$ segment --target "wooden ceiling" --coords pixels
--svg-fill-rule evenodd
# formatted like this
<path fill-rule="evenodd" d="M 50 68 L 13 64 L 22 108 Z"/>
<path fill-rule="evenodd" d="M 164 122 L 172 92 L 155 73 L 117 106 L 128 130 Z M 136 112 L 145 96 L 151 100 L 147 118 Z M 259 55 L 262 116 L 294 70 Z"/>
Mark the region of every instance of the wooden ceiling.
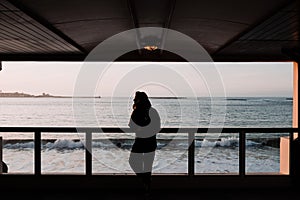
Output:
<path fill-rule="evenodd" d="M 299 4 L 297 0 L 253 0 L 249 1 L 233 0 L 211 0 L 207 1 L 201 0 L 136 0 L 0 0 L 0 61 L 21 61 L 25 60 L 36 61 L 83 61 L 92 49 L 103 41 L 116 34 L 133 28 L 148 27 L 160 27 L 172 29 L 187 35 L 201 44 L 210 55 L 214 61 L 285 61 L 294 59 L 293 55 L 299 56 L 299 37 L 300 25 Z M 136 50 L 123 55 L 117 60 L 122 61 L 183 61 L 181 57 L 171 52 L 158 50 L 151 52 L 144 50 Z"/>

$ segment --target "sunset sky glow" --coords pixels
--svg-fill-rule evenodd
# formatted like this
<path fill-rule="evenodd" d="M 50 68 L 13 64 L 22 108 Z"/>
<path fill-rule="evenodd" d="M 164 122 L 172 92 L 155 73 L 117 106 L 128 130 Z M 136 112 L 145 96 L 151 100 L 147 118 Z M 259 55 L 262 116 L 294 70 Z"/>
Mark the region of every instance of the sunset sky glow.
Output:
<path fill-rule="evenodd" d="M 179 63 L 129 63 L 123 62 L 121 63 L 114 63 L 113 67 L 109 67 L 99 78 L 94 95 L 105 96 L 125 96 L 129 94 L 123 91 L 136 89 L 147 90 L 151 96 L 194 96 L 211 96 L 210 89 L 215 86 L 213 80 L 217 79 L 222 81 L 222 87 L 218 87 L 214 92 L 214 96 L 251 96 L 292 96 L 293 76 L 293 62 L 280 62 L 274 63 L 270 62 L 250 63 L 214 63 L 214 67 L 218 73 L 206 75 L 202 75 L 202 67 L 197 67 L 201 75 L 197 76 L 191 67 L 186 67 Z M 37 95 L 43 93 L 48 93 L 54 95 L 62 95 L 73 96 L 75 84 L 84 65 L 80 62 L 3 62 L 3 68 L 0 74 L 0 89 L 3 92 L 22 92 Z M 139 80 L 137 83 L 132 79 Z M 223 86 L 224 91 L 221 91 Z M 208 79 L 213 81 L 206 81 Z"/>

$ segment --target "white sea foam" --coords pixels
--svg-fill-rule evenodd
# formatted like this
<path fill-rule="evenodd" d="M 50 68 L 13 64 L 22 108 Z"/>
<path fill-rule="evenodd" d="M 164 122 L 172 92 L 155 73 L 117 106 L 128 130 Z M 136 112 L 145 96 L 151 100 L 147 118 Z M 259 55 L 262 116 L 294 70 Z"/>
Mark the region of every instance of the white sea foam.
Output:
<path fill-rule="evenodd" d="M 211 147 L 196 147 L 195 152 L 195 165 L 196 173 L 237 173 L 239 168 L 238 151 L 238 147 L 220 147 L 209 148 Z M 84 174 L 85 170 L 85 151 L 81 148 L 75 148 L 71 145 L 73 149 L 58 149 L 50 148 L 42 150 L 42 173 L 79 173 Z M 108 148 L 93 148 L 93 173 L 133 173 L 129 165 L 128 161 L 130 150 L 116 147 Z M 247 172 L 279 172 L 279 150 L 276 148 L 259 148 L 251 146 L 246 149 L 247 155 L 246 159 L 247 163 L 246 168 Z M 157 149 L 153 167 L 153 173 L 187 173 L 187 165 L 188 151 L 184 149 Z M 34 165 L 34 150 L 31 148 L 26 148 L 22 150 L 18 149 L 12 149 L 4 148 L 4 160 L 8 165 L 9 169 L 9 173 L 33 173 Z"/>
<path fill-rule="evenodd" d="M 43 146 L 46 148 L 51 149 L 79 149 L 84 147 L 84 146 L 83 142 L 80 141 L 76 142 L 69 140 L 63 139 L 59 139 L 57 140 L 53 143 L 51 142 L 49 142 Z"/>
<path fill-rule="evenodd" d="M 4 148 L 9 149 L 21 149 L 30 148 L 34 148 L 34 142 L 25 142 L 23 143 L 16 143 L 14 144 L 8 143 L 4 145 Z"/>
<path fill-rule="evenodd" d="M 85 146 L 85 140 L 79 141 L 75 141 L 68 139 L 58 139 L 53 142 L 46 142 L 43 146 L 42 144 L 42 149 L 57 149 L 62 150 L 83 149 Z M 234 137 L 228 137 L 230 138 L 213 139 L 195 140 L 195 147 L 234 147 L 239 146 L 239 139 Z M 110 139 L 105 139 L 92 142 L 92 148 L 112 148 L 118 146 L 122 148 L 126 148 L 129 149 L 133 145 L 134 140 L 130 139 L 120 139 L 118 140 L 114 139 L 108 140 Z M 187 140 L 180 140 L 176 141 L 176 140 L 158 140 L 158 148 L 162 148 L 166 147 L 169 148 L 173 148 L 188 149 L 188 145 Z M 16 143 L 12 143 L 8 140 L 3 147 L 7 149 L 19 149 L 34 148 L 34 142 L 32 141 L 28 142 L 24 141 L 24 142 L 20 141 Z M 246 146 L 250 146 L 261 145 L 260 143 L 249 140 L 246 140 Z"/>

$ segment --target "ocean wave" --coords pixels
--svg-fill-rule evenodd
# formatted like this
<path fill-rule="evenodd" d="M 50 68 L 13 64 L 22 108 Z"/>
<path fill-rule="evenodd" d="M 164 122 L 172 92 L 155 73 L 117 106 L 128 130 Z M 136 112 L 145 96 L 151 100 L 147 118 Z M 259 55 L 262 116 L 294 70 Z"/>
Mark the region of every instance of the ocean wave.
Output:
<path fill-rule="evenodd" d="M 60 140 L 56 140 L 54 143 L 50 142 L 49 142 L 42 146 L 47 149 L 83 149 L 84 147 L 84 143 L 80 141 L 75 141 L 64 139 L 59 139 Z"/>
<path fill-rule="evenodd" d="M 4 148 L 9 149 L 23 149 L 30 148 L 34 148 L 34 142 L 23 142 L 25 143 L 19 142 L 21 143 L 8 143 L 3 146 Z"/>
<path fill-rule="evenodd" d="M 200 140 L 196 140 L 195 145 L 197 147 L 238 147 L 239 145 L 239 139 L 234 137 L 229 137 L 231 138 L 223 138 L 216 140 L 212 140 L 206 139 L 199 141 Z M 260 143 L 249 140 L 246 140 L 246 146 L 252 146 L 261 145 Z"/>
<path fill-rule="evenodd" d="M 46 142 L 46 143 L 42 145 L 42 149 L 75 149 L 84 148 L 84 144 L 80 141 L 75 141 L 64 139 L 59 139 L 52 142 Z M 34 147 L 34 142 L 26 142 L 28 141 L 23 142 L 19 142 L 15 143 L 16 142 L 11 143 L 10 144 L 8 140 L 6 144 L 3 147 L 6 149 L 33 149 Z"/>
<path fill-rule="evenodd" d="M 85 147 L 85 141 L 77 141 L 66 139 L 59 139 L 55 140 L 52 140 L 55 142 L 48 141 L 44 141 L 42 145 L 42 149 L 53 150 L 51 149 L 61 150 L 65 150 L 84 149 Z M 92 142 L 92 147 L 95 148 L 101 148 L 126 147 L 130 147 L 132 146 L 132 142 L 115 142 L 108 140 L 104 140 L 100 141 L 96 141 Z M 28 141 L 21 142 L 17 142 L 9 143 L 9 141 L 7 141 L 7 142 L 3 147 L 7 149 L 33 149 L 34 147 L 34 142 L 26 142 Z"/>
<path fill-rule="evenodd" d="M 52 149 L 61 150 L 66 150 L 85 149 L 85 141 L 77 141 L 65 139 L 59 139 L 52 142 L 48 141 L 44 141 L 42 145 L 42 150 L 54 150 Z M 199 140 L 199 139 L 195 140 L 195 148 L 212 147 L 239 147 L 239 139 L 234 137 L 227 137 L 229 138 L 211 139 L 203 139 Z M 120 140 L 97 140 L 92 142 L 92 148 L 102 148 L 106 149 L 111 148 L 118 148 L 129 149 L 132 147 L 133 141 L 132 139 L 124 139 Z M 158 149 L 161 149 L 165 147 L 174 148 L 188 148 L 188 144 L 186 140 L 175 140 L 159 139 L 158 142 Z M 4 146 L 5 149 L 34 149 L 34 141 L 29 142 L 25 142 L 11 143 L 7 142 Z M 246 140 L 246 146 L 255 146 L 264 144 L 259 142 L 250 140 Z"/>

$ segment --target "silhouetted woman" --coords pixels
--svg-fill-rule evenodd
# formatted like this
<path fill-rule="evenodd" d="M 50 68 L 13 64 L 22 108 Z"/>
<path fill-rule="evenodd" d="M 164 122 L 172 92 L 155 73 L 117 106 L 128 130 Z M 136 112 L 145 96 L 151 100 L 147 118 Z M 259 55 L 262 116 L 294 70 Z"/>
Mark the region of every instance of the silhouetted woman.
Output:
<path fill-rule="evenodd" d="M 136 133 L 135 140 L 131 150 L 129 161 L 131 167 L 137 176 L 141 178 L 142 181 L 147 192 L 150 190 L 151 181 L 152 167 L 155 155 L 155 151 L 157 147 L 156 135 L 160 129 L 160 118 L 158 112 L 152 106 L 146 93 L 137 91 L 134 98 L 133 111 L 130 119 L 129 126 L 132 131 Z"/>

